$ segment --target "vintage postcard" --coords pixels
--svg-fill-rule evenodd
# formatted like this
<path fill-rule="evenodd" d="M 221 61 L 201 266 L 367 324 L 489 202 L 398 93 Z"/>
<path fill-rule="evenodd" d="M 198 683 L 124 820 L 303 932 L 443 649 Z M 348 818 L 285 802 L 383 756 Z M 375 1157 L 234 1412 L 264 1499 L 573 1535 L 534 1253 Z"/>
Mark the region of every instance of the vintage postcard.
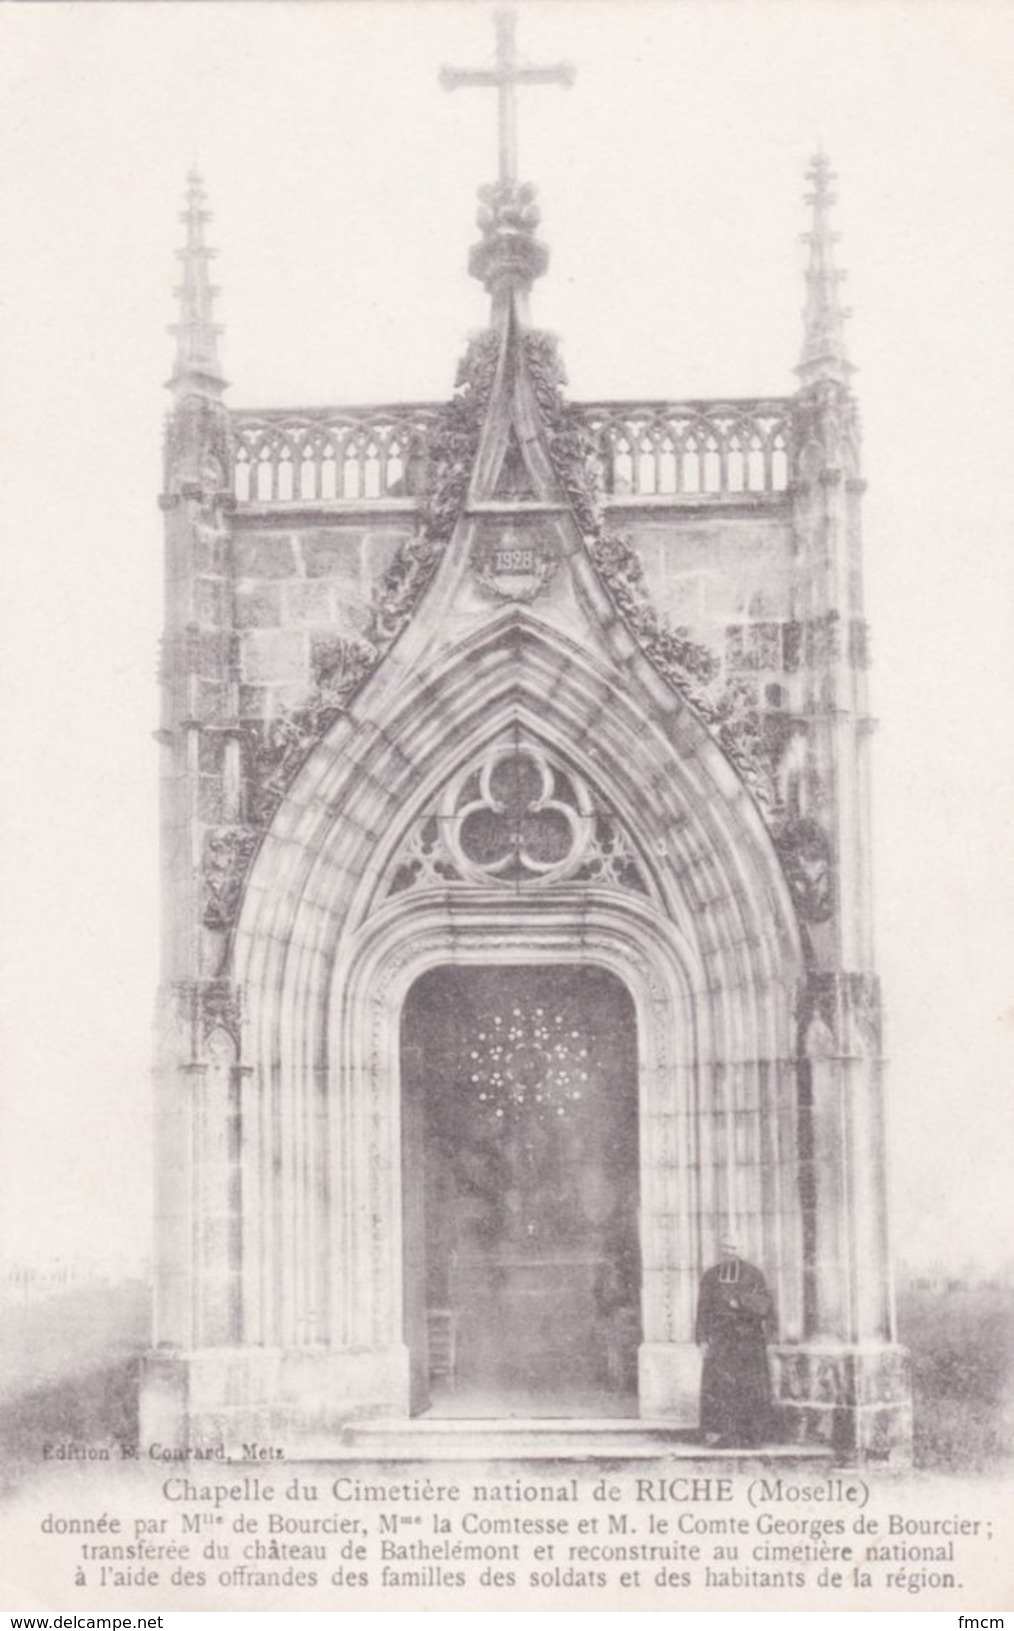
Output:
<path fill-rule="evenodd" d="M 1012 1116 L 1009 382 L 1014 361 L 1010 7 L 990 4 L 439 3 L 217 4 L 10 6 L 1 12 L 5 512 L 4 1033 L 0 1354 L 2 1606 L 16 1612 L 308 1609 L 1002 1609 L 1010 1594 L 1014 1283 L 1008 1179 Z"/>

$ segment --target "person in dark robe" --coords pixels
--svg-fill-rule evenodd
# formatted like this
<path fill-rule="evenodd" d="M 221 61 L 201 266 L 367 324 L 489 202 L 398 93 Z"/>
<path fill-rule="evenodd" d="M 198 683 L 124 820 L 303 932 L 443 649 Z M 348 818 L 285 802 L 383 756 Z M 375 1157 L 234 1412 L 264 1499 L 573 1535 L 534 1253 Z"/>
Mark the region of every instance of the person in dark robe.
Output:
<path fill-rule="evenodd" d="M 772 1401 L 767 1343 L 774 1305 L 761 1270 L 741 1258 L 736 1242 L 727 1238 L 721 1242 L 721 1262 L 705 1271 L 700 1284 L 695 1338 L 703 1353 L 700 1408 L 700 1429 L 705 1442 L 717 1446 L 757 1446 L 770 1432 Z"/>

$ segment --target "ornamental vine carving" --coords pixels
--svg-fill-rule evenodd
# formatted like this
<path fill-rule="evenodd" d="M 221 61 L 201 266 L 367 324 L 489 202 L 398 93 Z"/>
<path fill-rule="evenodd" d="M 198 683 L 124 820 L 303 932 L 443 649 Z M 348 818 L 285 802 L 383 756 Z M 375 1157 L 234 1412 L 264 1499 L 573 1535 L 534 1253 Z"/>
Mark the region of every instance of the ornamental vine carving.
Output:
<path fill-rule="evenodd" d="M 761 806 L 768 807 L 774 799 L 772 767 L 764 750 L 761 719 L 755 691 L 740 679 L 719 684 L 721 663 L 710 649 L 692 639 L 684 627 L 674 625 L 651 604 L 641 561 L 622 534 L 602 531 L 587 540 L 589 551 L 613 600 L 649 660 L 678 693 L 686 698 L 713 734 Z"/>
<path fill-rule="evenodd" d="M 602 469 L 597 443 L 580 408 L 565 401 L 562 388 L 566 383 L 566 375 L 555 336 L 544 331 L 528 331 L 523 337 L 524 351 L 536 398 L 546 430 L 550 457 L 565 497 L 584 535 L 598 535 L 602 522 Z"/>
<path fill-rule="evenodd" d="M 494 383 L 499 353 L 499 337 L 492 331 L 485 331 L 471 340 L 459 364 L 452 398 L 442 411 L 428 439 L 425 489 L 422 502 L 423 536 L 430 544 L 445 544 L 449 539 L 464 506 L 479 445 L 483 421 Z"/>
<path fill-rule="evenodd" d="M 613 600 L 647 657 L 678 693 L 687 699 L 711 731 L 761 806 L 768 808 L 775 799 L 773 766 L 766 751 L 756 693 L 747 683 L 737 680 L 719 684 L 721 662 L 708 648 L 692 639 L 685 627 L 674 625 L 653 606 L 644 578 L 643 564 L 624 536 L 604 528 L 602 507 L 603 479 L 597 444 L 581 408 L 566 402 L 562 393 L 566 378 L 554 335 L 532 330 L 523 336 L 525 358 L 547 435 L 547 444 L 554 469 L 592 558 Z"/>
<path fill-rule="evenodd" d="M 204 906 L 203 919 L 205 927 L 218 930 L 231 926 L 238 907 L 243 879 L 249 862 L 260 835 L 254 830 L 245 826 L 231 825 L 211 828 L 205 833 L 203 855 Z"/>
<path fill-rule="evenodd" d="M 498 336 L 488 331 L 472 339 L 459 366 L 453 396 L 439 418 L 429 439 L 420 533 L 403 543 L 375 590 L 364 638 L 339 637 L 318 645 L 313 652 L 314 685 L 304 705 L 284 711 L 269 722 L 252 724 L 244 729 L 247 771 L 253 789 L 251 816 L 259 826 L 266 826 L 303 761 L 344 711 L 406 625 L 432 579 L 465 502 L 498 361 Z"/>
<path fill-rule="evenodd" d="M 314 686 L 307 703 L 300 709 L 286 711 L 267 722 L 245 726 L 247 762 L 254 789 L 251 814 L 258 825 L 266 825 L 295 774 L 314 745 L 319 742 L 345 710 L 354 694 L 380 658 L 380 644 L 365 639 L 338 636 L 315 644 L 312 655 Z M 392 617 L 393 595 L 387 613 Z"/>
<path fill-rule="evenodd" d="M 501 337 L 489 329 L 472 339 L 459 365 L 453 396 L 438 416 L 428 439 L 420 533 L 404 543 L 376 589 L 364 640 L 334 642 L 338 661 L 316 673 L 313 692 L 304 705 L 246 730 L 248 771 L 254 790 L 253 820 L 265 825 L 302 762 L 331 727 L 408 622 L 432 578 L 465 505 L 499 361 Z M 622 535 L 604 530 L 602 467 L 596 440 L 581 408 L 564 400 L 565 374 L 555 336 L 541 331 L 524 331 L 519 339 L 546 433 L 546 443 L 557 479 L 606 587 L 645 654 L 676 691 L 692 704 L 763 808 L 774 804 L 774 767 L 755 691 L 740 679 L 719 684 L 721 666 L 717 656 L 653 608 L 639 558 Z M 499 242 L 514 200 L 486 199 L 490 232 Z"/>

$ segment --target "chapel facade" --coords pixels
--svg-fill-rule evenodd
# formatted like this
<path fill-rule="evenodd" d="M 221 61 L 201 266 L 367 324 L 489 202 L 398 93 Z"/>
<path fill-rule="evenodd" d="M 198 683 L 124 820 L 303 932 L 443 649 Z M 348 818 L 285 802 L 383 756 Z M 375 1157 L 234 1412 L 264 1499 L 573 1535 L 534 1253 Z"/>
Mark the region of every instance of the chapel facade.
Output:
<path fill-rule="evenodd" d="M 327 1456 L 363 1423 L 507 1415 L 694 1428 L 700 1377 L 693 1321 L 698 1282 L 730 1230 L 774 1291 L 778 1328 L 772 1354 L 782 1438 L 863 1457 L 904 1457 L 912 1429 L 905 1353 L 896 1345 L 887 1232 L 880 996 L 870 931 L 868 639 L 863 609 L 859 432 L 830 227 L 833 174 L 823 154 L 811 162 L 809 258 L 798 389 L 765 399 L 570 402 L 556 339 L 533 325 L 528 296 L 547 266 L 534 190 L 517 179 L 512 147 L 513 85 L 563 71 L 519 69 L 507 20 L 492 74 L 447 74 L 446 84 L 495 83 L 501 102 L 501 176 L 482 192 L 470 271 L 489 291 L 489 325 L 467 347 L 449 401 L 253 411 L 227 405 L 212 309 L 203 185 L 190 175 L 164 485 L 166 610 L 162 668 L 163 974 L 158 1008 L 156 1326 L 142 1386 L 142 1438 L 188 1449 L 262 1442 Z"/>

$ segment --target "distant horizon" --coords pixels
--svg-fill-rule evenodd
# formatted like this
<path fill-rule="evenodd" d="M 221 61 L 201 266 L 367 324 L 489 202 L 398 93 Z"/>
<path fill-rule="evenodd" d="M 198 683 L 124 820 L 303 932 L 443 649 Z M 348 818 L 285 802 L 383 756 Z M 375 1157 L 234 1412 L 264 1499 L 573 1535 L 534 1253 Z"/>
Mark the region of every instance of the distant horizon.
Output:
<path fill-rule="evenodd" d="M 0 1254 L 0 1284 L 9 1281 L 13 1271 L 26 1268 L 37 1274 L 54 1273 L 59 1270 L 92 1270 L 95 1277 L 114 1269 L 120 1270 L 123 1279 L 142 1278 L 149 1284 L 153 1283 L 152 1257 L 148 1255 L 135 1257 L 128 1254 L 116 1255 L 34 1257 L 29 1255 L 7 1256 Z M 1014 1252 L 1004 1259 L 993 1262 L 971 1258 L 966 1255 L 959 1264 L 956 1259 L 896 1257 L 893 1264 L 896 1279 L 902 1275 L 943 1274 L 950 1278 L 964 1279 L 973 1276 L 1014 1286 Z"/>

